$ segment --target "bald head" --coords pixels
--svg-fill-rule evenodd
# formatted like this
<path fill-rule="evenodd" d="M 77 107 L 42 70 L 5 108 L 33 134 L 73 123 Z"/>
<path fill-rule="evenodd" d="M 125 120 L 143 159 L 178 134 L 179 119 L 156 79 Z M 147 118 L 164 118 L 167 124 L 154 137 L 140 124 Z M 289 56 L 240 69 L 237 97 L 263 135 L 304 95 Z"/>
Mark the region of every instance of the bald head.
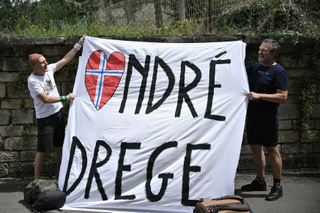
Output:
<path fill-rule="evenodd" d="M 33 69 L 36 63 L 40 57 L 43 57 L 43 55 L 36 53 L 32 54 L 30 54 L 29 57 L 29 63 L 32 69 Z"/>

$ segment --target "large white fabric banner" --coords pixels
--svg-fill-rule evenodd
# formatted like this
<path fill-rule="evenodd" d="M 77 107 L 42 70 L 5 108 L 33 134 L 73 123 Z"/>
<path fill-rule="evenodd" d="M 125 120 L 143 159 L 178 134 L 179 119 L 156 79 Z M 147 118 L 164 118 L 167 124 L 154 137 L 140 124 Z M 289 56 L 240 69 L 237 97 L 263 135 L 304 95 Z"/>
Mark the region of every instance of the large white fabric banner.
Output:
<path fill-rule="evenodd" d="M 68 195 L 64 209 L 98 210 L 109 212 L 151 212 L 172 213 L 176 212 L 191 213 L 194 205 L 200 198 L 209 199 L 234 194 L 234 180 L 239 159 L 247 106 L 248 82 L 244 64 L 246 44 L 241 41 L 202 43 L 158 43 L 121 41 L 86 37 L 80 59 L 74 87 L 76 98 L 71 104 L 63 149 L 63 156 L 58 186 Z"/>

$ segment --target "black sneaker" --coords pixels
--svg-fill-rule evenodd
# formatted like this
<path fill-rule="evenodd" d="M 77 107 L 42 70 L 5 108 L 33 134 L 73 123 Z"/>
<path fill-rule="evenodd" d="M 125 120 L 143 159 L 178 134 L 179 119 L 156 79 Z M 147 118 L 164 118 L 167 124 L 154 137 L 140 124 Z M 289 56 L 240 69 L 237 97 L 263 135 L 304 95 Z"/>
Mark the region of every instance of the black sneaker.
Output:
<path fill-rule="evenodd" d="M 278 199 L 282 197 L 283 195 L 282 185 L 281 187 L 275 186 L 274 185 L 271 189 L 271 192 L 267 195 L 266 200 L 271 201 L 277 200 Z"/>
<path fill-rule="evenodd" d="M 245 191 L 267 191 L 267 186 L 266 182 L 263 182 L 262 184 L 257 181 L 258 180 L 253 180 L 251 184 L 248 184 L 241 187 L 242 190 Z"/>

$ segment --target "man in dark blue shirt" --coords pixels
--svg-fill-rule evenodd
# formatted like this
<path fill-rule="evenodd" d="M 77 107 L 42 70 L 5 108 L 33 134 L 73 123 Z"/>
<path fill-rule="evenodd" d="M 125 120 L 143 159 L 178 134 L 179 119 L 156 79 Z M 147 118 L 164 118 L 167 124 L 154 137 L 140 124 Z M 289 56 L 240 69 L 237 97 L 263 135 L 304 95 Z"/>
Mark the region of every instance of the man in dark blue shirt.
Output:
<path fill-rule="evenodd" d="M 283 196 L 283 190 L 280 181 L 281 181 L 282 161 L 278 146 L 279 104 L 287 101 L 289 79 L 286 70 L 280 65 L 275 62 L 275 58 L 278 56 L 280 46 L 277 41 L 270 39 L 265 39 L 260 46 L 258 54 L 259 63 L 254 64 L 246 67 L 250 83 L 250 91 L 247 95 L 249 99 L 249 103 L 247 115 L 247 138 L 252 150 L 254 163 L 256 170 L 256 179 L 250 184 L 245 185 L 240 188 L 244 191 L 267 191 L 267 185 L 265 179 L 265 169 L 266 161 L 263 146 L 266 150 L 270 159 L 271 167 L 274 180 L 273 186 L 270 193 L 267 195 L 266 200 L 276 200 Z"/>

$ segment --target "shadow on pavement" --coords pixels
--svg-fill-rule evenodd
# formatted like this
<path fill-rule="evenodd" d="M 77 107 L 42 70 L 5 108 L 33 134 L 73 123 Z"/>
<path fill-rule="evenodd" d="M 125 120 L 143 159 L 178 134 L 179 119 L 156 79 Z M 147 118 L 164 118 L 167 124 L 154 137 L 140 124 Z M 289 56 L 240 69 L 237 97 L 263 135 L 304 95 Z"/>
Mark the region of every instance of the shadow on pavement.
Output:
<path fill-rule="evenodd" d="M 267 191 L 264 192 L 265 194 L 258 193 L 254 194 L 251 192 L 249 193 L 251 194 L 243 193 L 241 189 L 236 189 L 235 192 L 236 195 L 240 196 L 245 199 L 248 198 L 261 198 L 265 199 L 266 195 L 267 195 Z"/>
<path fill-rule="evenodd" d="M 28 203 L 28 202 L 24 200 L 20 200 L 19 202 L 18 200 L 18 203 L 25 207 L 27 209 L 31 211 L 32 211 L 32 209 L 30 203 Z"/>
<path fill-rule="evenodd" d="M 17 182 L 11 181 L 13 182 L 0 182 L 0 193 L 7 192 L 19 192 L 23 193 L 23 189 L 31 182 L 29 181 L 21 181 Z"/>

